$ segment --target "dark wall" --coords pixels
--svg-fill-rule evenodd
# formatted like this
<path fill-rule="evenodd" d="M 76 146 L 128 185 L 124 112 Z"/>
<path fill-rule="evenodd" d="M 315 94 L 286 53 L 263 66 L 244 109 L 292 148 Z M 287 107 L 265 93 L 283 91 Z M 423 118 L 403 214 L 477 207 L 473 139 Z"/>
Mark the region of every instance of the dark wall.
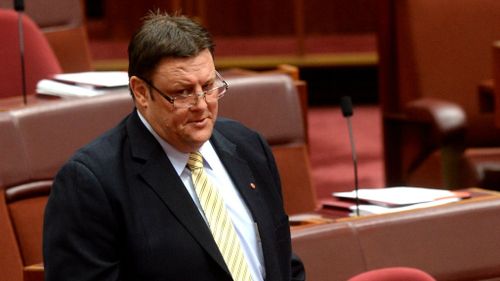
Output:
<path fill-rule="evenodd" d="M 175 10 L 180 10 L 184 13 L 199 17 L 215 36 L 256 36 L 279 35 L 294 35 L 298 18 L 302 17 L 303 27 L 306 34 L 353 33 L 375 32 L 375 18 L 376 0 L 249 0 L 245 1 L 213 0 L 201 5 L 196 0 L 186 1 L 145 0 L 140 1 L 132 0 L 86 0 L 88 20 L 90 24 L 89 33 L 91 37 L 129 38 L 133 31 L 139 26 L 141 18 L 151 9 L 159 9 L 171 12 Z M 295 11 L 297 3 L 302 3 L 302 9 Z M 92 22 L 99 22 L 93 25 Z"/>

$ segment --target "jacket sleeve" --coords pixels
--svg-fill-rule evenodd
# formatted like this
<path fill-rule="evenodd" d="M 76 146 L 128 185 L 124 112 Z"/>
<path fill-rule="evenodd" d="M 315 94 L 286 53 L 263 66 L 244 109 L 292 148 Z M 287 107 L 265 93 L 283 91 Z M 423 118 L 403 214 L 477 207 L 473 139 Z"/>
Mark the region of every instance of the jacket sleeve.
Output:
<path fill-rule="evenodd" d="M 60 280 L 119 280 L 118 248 L 116 242 L 117 225 L 109 201 L 98 180 L 91 170 L 82 163 L 73 160 L 67 163 L 56 176 L 46 208 L 44 225 L 43 244 L 45 275 L 47 281 Z"/>
<path fill-rule="evenodd" d="M 270 147 L 264 139 L 260 136 L 261 143 L 263 143 L 264 149 L 266 153 L 269 160 L 271 161 L 268 161 L 269 167 L 273 174 L 276 185 L 279 189 L 279 193 L 283 201 L 280 177 L 272 151 Z M 292 252 L 291 255 L 291 281 L 305 281 L 305 269 L 303 264 L 300 258 L 296 254 Z"/>
<path fill-rule="evenodd" d="M 294 281 L 305 281 L 306 279 L 306 275 L 304 266 L 300 258 L 294 253 L 292 253 L 291 264 L 291 280 Z"/>

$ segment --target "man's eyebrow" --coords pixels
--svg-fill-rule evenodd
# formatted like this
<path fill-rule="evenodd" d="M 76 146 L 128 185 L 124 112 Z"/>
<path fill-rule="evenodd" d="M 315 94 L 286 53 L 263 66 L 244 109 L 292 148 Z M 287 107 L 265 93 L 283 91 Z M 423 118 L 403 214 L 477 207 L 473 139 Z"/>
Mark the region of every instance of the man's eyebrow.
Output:
<path fill-rule="evenodd" d="M 214 83 L 217 79 L 217 78 L 218 77 L 214 76 L 208 80 L 203 84 L 204 86 L 207 85 Z"/>

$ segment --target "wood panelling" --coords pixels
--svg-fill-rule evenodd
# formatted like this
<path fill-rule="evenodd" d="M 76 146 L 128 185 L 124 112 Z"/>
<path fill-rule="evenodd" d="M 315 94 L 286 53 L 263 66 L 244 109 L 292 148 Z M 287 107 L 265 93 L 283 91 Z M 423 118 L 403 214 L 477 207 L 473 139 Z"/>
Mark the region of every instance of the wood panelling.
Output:
<path fill-rule="evenodd" d="M 200 18 L 215 36 L 258 36 L 281 35 L 287 36 L 294 35 L 297 30 L 297 17 L 303 16 L 303 28 L 306 34 L 357 33 L 369 33 L 375 31 L 375 12 L 376 0 L 280 0 L 269 1 L 265 0 L 234 1 L 228 0 L 211 0 L 210 2 L 202 0 L 178 1 L 152 0 L 135 1 L 131 0 L 87 0 L 88 11 L 93 11 L 94 17 L 88 21 L 100 22 L 89 27 L 95 26 L 95 30 L 89 29 L 91 38 L 96 35 L 114 38 L 129 38 L 140 23 L 140 19 L 151 9 L 159 9 L 170 12 L 177 11 Z M 94 16 L 101 14 L 101 18 Z M 99 12 L 99 8 L 104 10 Z"/>

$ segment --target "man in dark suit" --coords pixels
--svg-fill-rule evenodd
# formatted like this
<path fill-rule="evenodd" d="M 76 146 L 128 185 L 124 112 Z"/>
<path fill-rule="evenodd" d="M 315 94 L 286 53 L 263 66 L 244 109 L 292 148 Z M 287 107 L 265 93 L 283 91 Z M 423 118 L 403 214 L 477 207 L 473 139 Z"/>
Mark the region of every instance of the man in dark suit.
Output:
<path fill-rule="evenodd" d="M 151 13 L 131 41 L 129 47 L 129 68 L 130 88 L 137 108 L 117 126 L 77 152 L 64 166 L 56 176 L 46 209 L 43 244 L 46 280 L 239 280 L 304 280 L 304 269 L 299 259 L 292 254 L 288 218 L 283 207 L 279 175 L 271 151 L 261 136 L 236 122 L 220 118 L 216 121 L 219 100 L 229 87 L 215 70 L 213 55 L 214 46 L 210 34 L 201 26 L 186 17 Z M 233 265 L 224 245 L 226 238 L 219 239 L 204 199 L 198 193 L 198 184 L 191 176 L 196 172 L 188 165 L 193 154 L 201 155 L 206 177 L 220 195 L 233 237 L 238 237 L 232 244 L 242 258 L 238 266 Z"/>

